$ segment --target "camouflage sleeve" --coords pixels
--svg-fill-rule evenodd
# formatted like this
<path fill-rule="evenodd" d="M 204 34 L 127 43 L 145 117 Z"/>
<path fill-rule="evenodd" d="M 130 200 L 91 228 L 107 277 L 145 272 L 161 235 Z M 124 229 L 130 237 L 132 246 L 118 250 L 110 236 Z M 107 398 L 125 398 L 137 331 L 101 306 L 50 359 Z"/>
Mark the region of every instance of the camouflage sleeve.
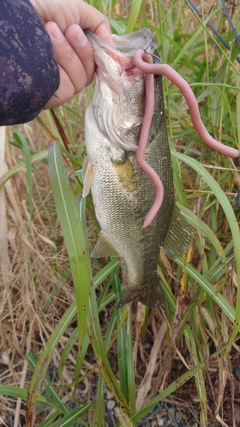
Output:
<path fill-rule="evenodd" d="M 57 89 L 60 81 L 58 67 L 54 55 L 50 39 L 40 19 L 36 13 L 29 0 L 0 0 L 1 4 L 0 9 L 0 125 L 7 125 L 23 123 L 29 121 L 39 114 L 41 110 Z"/>

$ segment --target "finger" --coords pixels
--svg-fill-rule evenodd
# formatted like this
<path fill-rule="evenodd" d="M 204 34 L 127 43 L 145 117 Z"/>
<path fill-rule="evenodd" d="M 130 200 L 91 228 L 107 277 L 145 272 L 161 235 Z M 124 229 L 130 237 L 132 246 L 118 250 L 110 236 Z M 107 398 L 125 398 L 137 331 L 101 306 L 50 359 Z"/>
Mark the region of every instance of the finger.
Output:
<path fill-rule="evenodd" d="M 88 29 L 96 34 L 101 38 L 114 47 L 113 39 L 112 39 L 109 21 L 105 16 L 96 9 L 90 5 L 82 1 L 80 4 L 81 9 L 80 16 L 80 20 L 79 24 L 82 29 Z"/>
<path fill-rule="evenodd" d="M 87 85 L 91 83 L 93 77 L 95 66 L 92 49 L 90 44 L 84 33 L 79 25 L 74 24 L 69 26 L 65 34 L 65 36 L 69 43 L 71 45 L 79 59 L 81 63 L 84 68 L 87 81 L 86 82 Z M 73 70 L 73 72 L 76 71 L 76 79 L 79 79 L 78 70 Z"/>
<path fill-rule="evenodd" d="M 110 26 L 108 20 L 106 23 L 104 22 L 97 27 L 95 31 L 95 34 L 99 36 L 102 39 L 112 46 L 114 49 L 115 47 L 110 29 Z"/>
<path fill-rule="evenodd" d="M 96 34 L 114 47 L 113 41 L 111 35 L 110 26 L 106 17 L 96 9 L 82 0 L 71 0 L 70 2 L 57 0 L 52 0 L 48 2 L 36 0 L 32 0 L 30 1 L 45 25 L 48 21 L 56 22 L 63 34 L 64 34 L 69 26 L 74 23 L 79 25 L 83 29 L 88 29 Z"/>
<path fill-rule="evenodd" d="M 69 100 L 71 98 L 72 98 L 75 93 L 75 89 L 72 83 L 64 69 L 60 66 L 59 68 L 60 76 L 60 84 L 58 89 L 57 90 L 47 103 L 44 108 L 45 109 L 55 108 L 63 104 Z"/>
<path fill-rule="evenodd" d="M 85 86 L 87 82 L 87 77 L 83 66 L 80 60 L 72 47 L 67 40 L 58 27 L 56 23 L 52 22 L 45 23 L 45 27 L 49 34 L 51 40 L 55 55 L 58 65 L 62 67 L 65 71 L 73 85 L 75 89 L 75 93 L 81 91 Z"/>

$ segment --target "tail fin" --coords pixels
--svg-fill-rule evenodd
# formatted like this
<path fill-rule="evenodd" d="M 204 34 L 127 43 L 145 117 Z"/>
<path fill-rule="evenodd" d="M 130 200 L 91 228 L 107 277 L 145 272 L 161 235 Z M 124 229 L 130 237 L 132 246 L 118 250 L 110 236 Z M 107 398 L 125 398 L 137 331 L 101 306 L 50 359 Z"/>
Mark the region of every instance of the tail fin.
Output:
<path fill-rule="evenodd" d="M 123 295 L 117 306 L 119 308 L 125 305 L 134 301 L 135 300 L 139 300 L 143 304 L 150 307 L 157 307 L 162 306 L 165 301 L 165 297 L 161 287 L 158 280 L 158 282 L 150 285 L 136 286 L 130 286 L 125 290 Z"/>

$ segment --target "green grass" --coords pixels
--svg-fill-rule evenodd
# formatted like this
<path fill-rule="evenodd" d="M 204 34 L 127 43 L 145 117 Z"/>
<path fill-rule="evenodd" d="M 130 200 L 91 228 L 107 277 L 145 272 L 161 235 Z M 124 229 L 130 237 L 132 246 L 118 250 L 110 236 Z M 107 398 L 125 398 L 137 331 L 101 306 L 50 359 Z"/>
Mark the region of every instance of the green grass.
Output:
<path fill-rule="evenodd" d="M 99 232 L 91 198 L 81 199 L 82 182 L 80 173 L 85 155 L 83 136 L 85 106 L 91 100 L 92 87 L 87 88 L 83 96 L 54 111 L 64 130 L 69 145 L 66 149 L 50 112 L 43 112 L 39 124 L 47 130 L 46 142 L 51 138 L 52 144 L 48 152 L 48 164 L 51 180 L 51 191 L 47 182 L 46 148 L 24 129 L 22 133 L 16 129 L 10 138 L 12 154 L 7 155 L 9 170 L 0 178 L 0 185 L 5 185 L 10 206 L 18 206 L 15 221 L 13 213 L 9 222 L 9 230 L 17 236 L 16 225 L 17 221 L 24 245 L 24 274 L 20 269 L 15 283 L 25 282 L 28 298 L 22 300 L 18 309 L 17 291 L 12 287 L 3 310 L 4 316 L 16 330 L 18 315 L 32 340 L 26 342 L 22 333 L 20 345 L 15 331 L 12 340 L 4 334 L 5 346 L 13 349 L 8 378 L 0 386 L 0 394 L 8 398 L 14 397 L 26 402 L 26 426 L 36 425 L 40 427 L 55 426 L 106 426 L 104 390 L 110 390 L 119 408 L 117 426 L 134 426 L 150 413 L 157 403 L 167 398 L 182 403 L 187 400 L 183 414 L 190 417 L 192 407 L 198 415 L 197 423 L 206 427 L 219 414 L 227 422 L 224 401 L 234 399 L 228 389 L 234 389 L 234 360 L 238 357 L 239 347 L 235 344 L 239 337 L 240 315 L 240 255 L 239 210 L 234 201 L 237 188 L 240 184 L 239 173 L 230 161 L 204 145 L 193 129 L 189 112 L 178 89 L 164 78 L 165 99 L 175 184 L 175 196 L 179 207 L 194 229 L 195 244 L 187 256 L 175 261 L 160 256 L 158 271 L 167 301 L 163 311 L 139 308 L 137 313 L 131 308 L 116 309 L 122 286 L 118 259 L 109 260 L 104 264 L 91 261 L 89 254 Z M 109 17 L 113 31 L 128 32 L 147 26 L 152 30 L 162 59 L 176 69 L 190 84 L 199 103 L 202 118 L 210 134 L 226 144 L 240 149 L 240 76 L 235 47 L 228 53 L 206 26 L 209 19 L 230 44 L 232 37 L 231 28 L 225 28 L 225 19 L 220 9 L 220 2 L 214 5 L 209 16 L 200 18 L 195 16 L 184 1 L 149 1 L 148 6 L 138 0 L 118 3 L 110 1 L 89 2 Z M 165 316 L 167 331 L 163 339 L 151 384 L 152 393 L 137 410 L 136 402 L 139 386 L 150 359 L 153 342 Z M 95 396 L 82 400 L 78 385 L 89 378 L 96 388 Z M 24 358 L 32 377 L 27 378 L 15 367 L 20 353 L 24 366 Z M 12 267 L 16 261 L 14 248 L 21 243 L 15 238 L 10 251 Z M 57 370 L 59 379 L 55 382 L 48 375 L 53 364 Z M 39 342 L 35 341 L 32 328 L 39 329 Z M 234 18 L 236 32 L 240 33 L 240 21 Z M 37 274 L 40 269 L 46 269 L 46 274 Z M 77 406 L 72 411 L 71 402 Z"/>

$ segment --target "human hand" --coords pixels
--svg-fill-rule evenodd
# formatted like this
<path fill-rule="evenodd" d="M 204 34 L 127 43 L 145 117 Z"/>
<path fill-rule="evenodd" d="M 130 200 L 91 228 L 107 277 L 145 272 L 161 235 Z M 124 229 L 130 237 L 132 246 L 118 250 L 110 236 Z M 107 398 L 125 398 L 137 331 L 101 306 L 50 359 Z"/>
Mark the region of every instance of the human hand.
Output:
<path fill-rule="evenodd" d="M 44 24 L 47 31 L 50 36 L 56 59 L 59 67 L 60 77 L 60 86 L 45 106 L 45 109 L 56 107 L 66 102 L 76 93 L 80 92 L 86 85 L 90 84 L 93 78 L 95 66 L 92 48 L 82 29 L 88 29 L 93 32 L 113 46 L 109 23 L 106 17 L 93 7 L 89 5 L 82 0 L 54 0 L 30 0 L 33 6 Z"/>

